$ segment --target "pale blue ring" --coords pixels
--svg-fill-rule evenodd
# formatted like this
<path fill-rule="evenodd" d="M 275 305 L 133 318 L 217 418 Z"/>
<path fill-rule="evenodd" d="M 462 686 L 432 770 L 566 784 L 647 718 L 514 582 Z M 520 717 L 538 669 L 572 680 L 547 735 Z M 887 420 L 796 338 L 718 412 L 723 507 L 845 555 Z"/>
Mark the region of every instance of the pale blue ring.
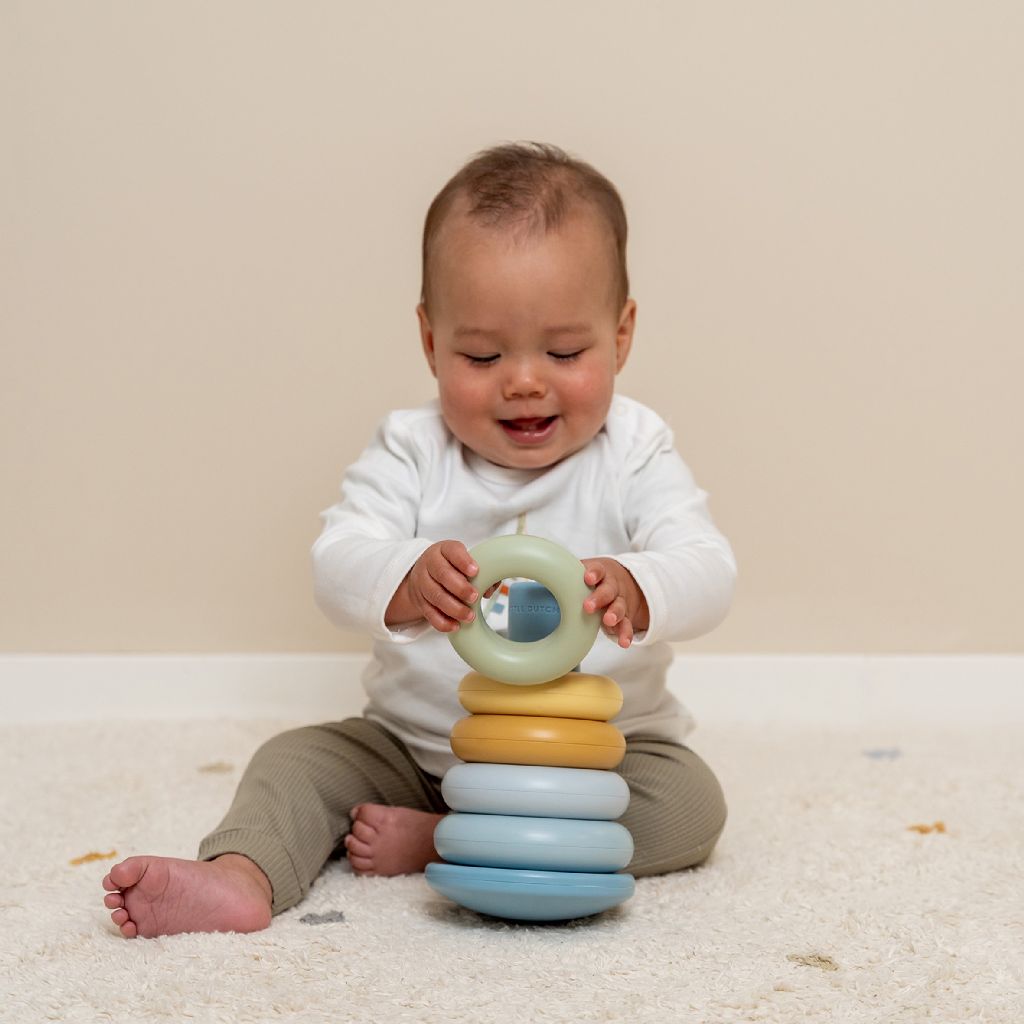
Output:
<path fill-rule="evenodd" d="M 426 866 L 426 879 L 433 889 L 464 907 L 482 913 L 517 921 L 560 921 L 592 915 L 611 908 L 627 900 L 634 894 L 635 884 L 633 875 L 537 871 L 476 867 L 435 862 Z"/>
<path fill-rule="evenodd" d="M 434 844 L 438 854 L 446 861 L 470 865 L 538 870 L 583 872 L 614 872 L 626 867 L 632 858 L 634 849 L 632 836 L 624 826 L 612 821 L 465 813 L 451 813 L 441 820 L 434 830 Z"/>
<path fill-rule="evenodd" d="M 442 793 L 447 804 L 453 811 L 477 813 L 608 820 L 619 818 L 626 811 L 631 793 L 624 779 L 613 771 L 592 769 L 484 763 L 462 763 L 448 769 L 442 781 Z"/>

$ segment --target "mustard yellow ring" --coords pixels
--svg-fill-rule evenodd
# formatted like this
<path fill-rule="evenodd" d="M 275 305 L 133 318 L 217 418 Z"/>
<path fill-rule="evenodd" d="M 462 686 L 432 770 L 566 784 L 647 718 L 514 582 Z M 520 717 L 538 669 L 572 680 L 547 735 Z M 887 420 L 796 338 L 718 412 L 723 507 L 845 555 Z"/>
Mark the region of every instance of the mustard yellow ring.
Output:
<path fill-rule="evenodd" d="M 525 715 L 609 721 L 621 710 L 623 699 L 622 691 L 612 679 L 606 676 L 572 672 L 548 682 L 534 685 L 513 685 L 502 683 L 476 672 L 471 672 L 462 679 L 458 692 L 459 700 L 464 709 L 473 714 Z"/>
<path fill-rule="evenodd" d="M 625 752 L 625 738 L 619 730 L 605 722 L 549 717 L 501 715 L 472 715 L 456 722 L 451 734 L 451 744 L 454 754 L 462 761 L 613 770 L 621 761 Z"/>

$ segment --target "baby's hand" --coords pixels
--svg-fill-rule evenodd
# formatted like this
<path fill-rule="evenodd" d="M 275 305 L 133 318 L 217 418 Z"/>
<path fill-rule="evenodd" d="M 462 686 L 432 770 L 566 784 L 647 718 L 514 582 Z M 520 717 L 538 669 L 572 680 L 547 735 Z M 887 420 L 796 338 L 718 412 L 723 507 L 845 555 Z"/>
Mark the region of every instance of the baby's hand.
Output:
<path fill-rule="evenodd" d="M 635 631 L 647 630 L 649 623 L 649 611 L 645 596 L 630 572 L 616 560 L 604 557 L 581 560 L 585 569 L 584 581 L 587 585 L 595 588 L 583 605 L 584 611 L 589 614 L 604 609 L 600 623 L 606 634 L 624 648 L 630 647 Z"/>
<path fill-rule="evenodd" d="M 462 542 L 446 540 L 434 544 L 426 549 L 406 576 L 389 605 L 384 621 L 390 623 L 425 618 L 430 625 L 443 633 L 457 630 L 461 622 L 472 622 L 475 616 L 470 606 L 478 597 L 478 592 L 468 580 L 479 571 Z"/>

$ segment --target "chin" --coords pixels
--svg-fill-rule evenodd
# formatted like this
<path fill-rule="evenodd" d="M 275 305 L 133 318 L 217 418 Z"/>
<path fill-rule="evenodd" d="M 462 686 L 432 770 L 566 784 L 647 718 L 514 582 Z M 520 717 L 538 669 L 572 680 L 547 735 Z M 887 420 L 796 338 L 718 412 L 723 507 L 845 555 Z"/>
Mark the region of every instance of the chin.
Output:
<path fill-rule="evenodd" d="M 500 464 L 504 465 L 510 468 L 525 469 L 535 469 L 548 468 L 555 465 L 571 455 L 574 451 L 531 449 L 529 450 L 517 450 L 513 453 L 503 453 Z"/>

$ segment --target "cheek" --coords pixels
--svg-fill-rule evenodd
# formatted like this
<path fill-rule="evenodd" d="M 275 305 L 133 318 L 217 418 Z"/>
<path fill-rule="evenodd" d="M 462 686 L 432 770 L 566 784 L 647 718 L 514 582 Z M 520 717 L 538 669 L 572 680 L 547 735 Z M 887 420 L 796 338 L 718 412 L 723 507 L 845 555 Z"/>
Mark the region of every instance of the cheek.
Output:
<path fill-rule="evenodd" d="M 439 392 L 442 403 L 455 415 L 465 415 L 476 411 L 487 403 L 487 390 L 483 381 L 461 374 L 455 374 L 444 378 L 439 384 Z"/>
<path fill-rule="evenodd" d="M 578 410 L 590 412 L 602 411 L 610 400 L 613 389 L 613 378 L 601 368 L 595 368 L 574 378 L 566 384 L 563 394 Z"/>

